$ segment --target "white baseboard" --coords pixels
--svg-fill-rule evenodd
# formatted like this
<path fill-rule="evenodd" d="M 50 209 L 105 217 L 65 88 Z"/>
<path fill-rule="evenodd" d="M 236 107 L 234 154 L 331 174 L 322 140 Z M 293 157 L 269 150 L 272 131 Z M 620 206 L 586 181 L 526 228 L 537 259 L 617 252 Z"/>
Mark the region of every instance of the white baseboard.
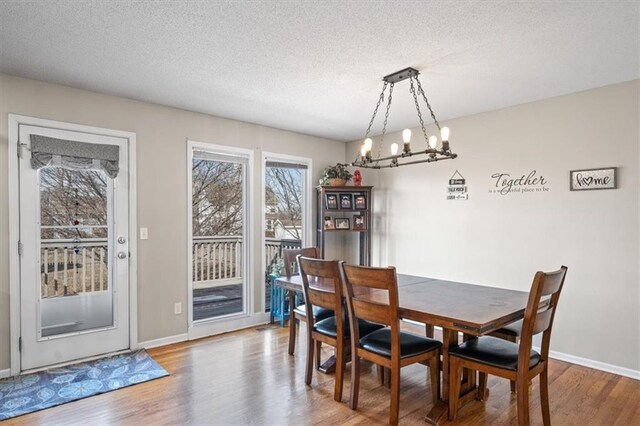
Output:
<path fill-rule="evenodd" d="M 188 340 L 188 334 L 186 333 L 176 335 L 142 342 L 138 343 L 138 347 L 146 349 L 158 347 L 181 342 Z"/>
<path fill-rule="evenodd" d="M 0 379 L 10 377 L 11 375 L 11 370 L 9 369 L 2 369 L 4 370 L 0 370 Z"/>
<path fill-rule="evenodd" d="M 573 355 L 555 351 L 549 351 L 549 357 L 554 359 L 603 371 L 630 378 L 637 380 L 640 380 L 640 371 L 614 365 L 594 360 Z M 421 326 L 425 325 L 424 324 L 410 320 L 404 320 L 404 321 Z M 533 346 L 532 349 L 540 351 L 540 347 Z M 442 331 L 441 327 L 436 326 L 435 329 Z"/>
<path fill-rule="evenodd" d="M 594 360 L 573 355 L 555 351 L 549 351 L 549 357 L 554 359 L 571 363 L 607 372 L 622 376 L 631 378 L 636 380 L 640 380 L 640 371 L 614 365 Z M 540 347 L 533 347 L 534 350 L 539 351 Z"/>
<path fill-rule="evenodd" d="M 148 349 L 186 341 L 223 333 L 228 332 L 229 324 L 224 322 L 214 322 L 210 324 L 201 324 L 191 328 L 189 333 L 184 333 L 172 336 L 140 342 L 137 347 L 141 348 Z M 235 326 L 233 331 L 239 330 L 245 328 L 249 328 L 267 323 L 270 319 L 269 313 L 258 313 L 251 316 L 243 317 L 236 321 Z"/>

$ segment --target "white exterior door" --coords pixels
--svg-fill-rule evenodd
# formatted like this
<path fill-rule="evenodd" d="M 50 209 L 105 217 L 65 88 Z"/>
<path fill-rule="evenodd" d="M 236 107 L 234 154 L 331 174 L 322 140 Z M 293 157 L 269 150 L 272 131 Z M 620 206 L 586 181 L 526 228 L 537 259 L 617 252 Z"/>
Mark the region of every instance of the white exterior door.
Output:
<path fill-rule="evenodd" d="M 20 124 L 19 129 L 19 140 L 23 145 L 19 162 L 20 244 L 20 326 L 21 340 L 20 367 L 22 371 L 126 349 L 130 347 L 129 324 L 129 199 L 128 140 L 124 138 L 53 128 Z M 36 170 L 31 167 L 30 136 L 33 134 L 54 138 L 88 143 L 117 145 L 119 149 L 119 173 L 113 180 L 102 170 L 68 170 L 56 164 Z"/>

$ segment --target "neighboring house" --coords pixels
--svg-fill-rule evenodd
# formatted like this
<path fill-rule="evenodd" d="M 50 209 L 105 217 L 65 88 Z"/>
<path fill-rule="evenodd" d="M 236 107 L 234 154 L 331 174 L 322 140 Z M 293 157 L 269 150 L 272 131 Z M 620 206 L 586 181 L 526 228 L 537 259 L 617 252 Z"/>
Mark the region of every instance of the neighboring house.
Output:
<path fill-rule="evenodd" d="M 274 235 L 275 239 L 282 240 L 290 239 L 299 240 L 302 234 L 302 225 L 300 220 L 294 222 L 290 221 L 277 219 L 274 222 Z"/>

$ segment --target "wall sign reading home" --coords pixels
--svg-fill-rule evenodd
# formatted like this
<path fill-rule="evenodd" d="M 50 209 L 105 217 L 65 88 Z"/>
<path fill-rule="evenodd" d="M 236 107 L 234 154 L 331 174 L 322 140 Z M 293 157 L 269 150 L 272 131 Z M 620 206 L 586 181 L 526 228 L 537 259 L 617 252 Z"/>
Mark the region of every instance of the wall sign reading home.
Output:
<path fill-rule="evenodd" d="M 540 192 L 546 192 L 551 189 L 547 186 L 548 181 L 540 174 L 535 170 L 529 172 L 521 175 L 513 175 L 509 173 L 495 173 L 490 176 L 494 181 L 494 186 L 489 191 L 489 193 L 504 195 L 516 193 L 525 194 Z"/>
<path fill-rule="evenodd" d="M 613 167 L 608 168 L 579 170 L 570 171 L 570 190 L 574 191 L 585 190 L 610 189 L 616 189 L 616 174 L 617 168 Z"/>

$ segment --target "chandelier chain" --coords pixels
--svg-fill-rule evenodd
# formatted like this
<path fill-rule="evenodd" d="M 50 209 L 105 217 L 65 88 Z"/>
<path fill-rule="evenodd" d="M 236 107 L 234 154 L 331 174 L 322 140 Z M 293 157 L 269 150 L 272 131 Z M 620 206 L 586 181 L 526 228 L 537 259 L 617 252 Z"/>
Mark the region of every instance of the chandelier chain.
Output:
<path fill-rule="evenodd" d="M 394 87 L 394 83 L 390 83 L 390 85 L 388 99 L 383 126 L 380 142 L 378 146 L 378 158 L 380 158 L 381 150 L 383 144 L 386 131 L 387 123 L 390 109 L 392 101 L 392 95 Z"/>
<path fill-rule="evenodd" d="M 431 114 L 431 116 L 439 131 L 441 129 L 440 125 L 437 119 L 436 118 L 432 108 L 423 89 L 419 80 L 417 76 L 415 76 L 416 82 L 417 82 L 418 92 L 422 95 L 427 106 Z"/>
<path fill-rule="evenodd" d="M 423 134 L 426 142 L 428 138 L 423 119 L 419 105 L 417 94 L 415 90 L 414 83 L 413 78 L 414 80 L 414 76 L 410 77 L 410 91 L 413 95 L 414 101 L 416 107 L 417 113 Z"/>
<path fill-rule="evenodd" d="M 374 111 L 367 129 L 365 134 L 365 138 L 368 137 L 377 114 L 379 107 L 384 100 L 384 94 L 388 84 L 389 83 L 385 81 L 383 85 L 383 87 L 376 105 Z"/>

